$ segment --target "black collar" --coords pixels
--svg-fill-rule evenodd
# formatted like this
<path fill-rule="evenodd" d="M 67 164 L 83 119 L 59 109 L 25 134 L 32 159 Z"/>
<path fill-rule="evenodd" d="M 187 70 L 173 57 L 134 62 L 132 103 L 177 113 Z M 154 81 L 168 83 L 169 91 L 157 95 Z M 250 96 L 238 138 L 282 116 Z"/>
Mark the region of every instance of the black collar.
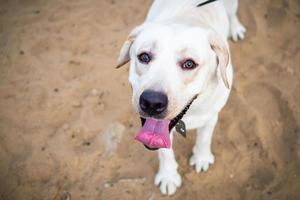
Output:
<path fill-rule="evenodd" d="M 208 0 L 204 2 L 197 5 L 197 7 L 200 7 L 205 5 L 209 3 L 211 3 L 215 1 L 218 1 L 216 0 Z"/>

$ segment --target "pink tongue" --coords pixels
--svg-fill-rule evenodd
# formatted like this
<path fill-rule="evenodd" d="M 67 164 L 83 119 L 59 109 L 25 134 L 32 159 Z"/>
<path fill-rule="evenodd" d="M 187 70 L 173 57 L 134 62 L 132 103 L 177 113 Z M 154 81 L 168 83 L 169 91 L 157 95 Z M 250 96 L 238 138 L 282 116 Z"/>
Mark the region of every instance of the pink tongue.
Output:
<path fill-rule="evenodd" d="M 135 139 L 141 142 L 151 148 L 170 148 L 171 144 L 169 134 L 169 126 L 170 120 L 159 120 L 151 118 L 147 118 L 146 121 L 141 129 L 135 137 Z"/>

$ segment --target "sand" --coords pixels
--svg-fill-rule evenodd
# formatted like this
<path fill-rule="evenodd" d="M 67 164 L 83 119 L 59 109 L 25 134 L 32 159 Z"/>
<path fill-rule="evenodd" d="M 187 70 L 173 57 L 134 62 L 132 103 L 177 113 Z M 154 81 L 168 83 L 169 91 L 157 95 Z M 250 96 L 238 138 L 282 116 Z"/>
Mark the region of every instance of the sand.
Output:
<path fill-rule="evenodd" d="M 127 79 L 128 67 L 117 70 L 114 68 L 119 50 L 129 31 L 143 21 L 151 1 L 129 0 L 42 1 L 32 0 L 0 0 L 0 200 L 68 200 L 89 199 L 171 199 L 162 195 L 153 184 L 158 165 L 156 153 L 145 150 L 143 146 L 132 139 L 140 126 L 139 118 L 133 111 L 130 98 L 131 92 Z M 300 55 L 300 3 L 296 0 L 242 0 L 240 4 L 239 17 L 248 30 L 245 40 L 237 43 L 230 42 L 235 73 L 235 82 L 228 104 L 222 112 L 213 139 L 213 152 L 217 160 L 207 173 L 198 174 L 187 164 L 195 138 L 195 131 L 189 131 L 187 140 L 180 136 L 175 137 L 175 151 L 183 184 L 172 199 L 239 200 L 267 199 L 278 200 L 297 200 L 300 196 Z"/>

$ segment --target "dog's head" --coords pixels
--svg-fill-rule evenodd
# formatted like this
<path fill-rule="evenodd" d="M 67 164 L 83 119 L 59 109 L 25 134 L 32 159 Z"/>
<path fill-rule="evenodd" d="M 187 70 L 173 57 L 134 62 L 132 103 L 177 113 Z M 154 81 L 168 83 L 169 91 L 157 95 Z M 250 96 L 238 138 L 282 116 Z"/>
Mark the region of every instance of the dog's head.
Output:
<path fill-rule="evenodd" d="M 165 128 L 157 128 L 159 125 L 164 127 L 168 125 L 170 130 L 177 123 L 178 119 L 197 95 L 201 93 L 205 87 L 210 78 L 217 78 L 219 73 L 226 87 L 229 87 L 226 75 L 226 68 L 228 64 L 229 56 L 228 48 L 221 38 L 215 33 L 204 28 L 187 26 L 175 24 L 173 25 L 156 24 L 147 23 L 136 28 L 130 33 L 121 50 L 117 67 L 119 67 L 130 61 L 129 80 L 131 84 L 133 92 L 132 100 L 134 107 L 141 117 L 143 124 L 146 120 L 146 129 L 158 129 L 163 132 Z M 161 147 L 158 145 L 150 145 L 150 147 Z M 164 146 L 171 146 L 167 144 Z"/>

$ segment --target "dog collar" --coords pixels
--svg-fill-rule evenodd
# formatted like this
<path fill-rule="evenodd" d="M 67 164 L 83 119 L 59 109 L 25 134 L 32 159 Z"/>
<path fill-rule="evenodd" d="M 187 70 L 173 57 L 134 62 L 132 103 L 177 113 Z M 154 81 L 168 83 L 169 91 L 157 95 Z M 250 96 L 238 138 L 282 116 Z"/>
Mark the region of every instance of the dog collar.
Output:
<path fill-rule="evenodd" d="M 200 7 L 213 2 L 218 0 L 209 0 L 207 1 L 206 1 L 197 5 L 197 7 Z"/>
<path fill-rule="evenodd" d="M 170 126 L 174 126 L 176 131 L 177 132 L 185 138 L 186 138 L 186 126 L 183 120 L 182 119 L 183 117 L 189 109 L 192 104 L 193 103 L 196 98 L 197 100 L 198 94 L 196 94 L 190 101 L 179 115 L 177 115 L 172 121 L 171 119 L 171 123 L 175 124 L 176 125 L 172 125 Z M 172 129 L 171 127 L 170 130 Z"/>

